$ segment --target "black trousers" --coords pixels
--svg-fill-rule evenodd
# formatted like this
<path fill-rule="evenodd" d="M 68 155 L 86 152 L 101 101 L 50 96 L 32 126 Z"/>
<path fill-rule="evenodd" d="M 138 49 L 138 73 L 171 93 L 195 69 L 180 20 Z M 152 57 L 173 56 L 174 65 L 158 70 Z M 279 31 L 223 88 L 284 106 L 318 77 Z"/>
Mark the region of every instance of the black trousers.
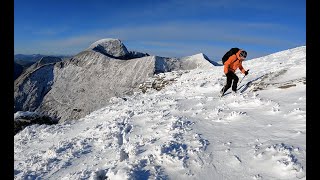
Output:
<path fill-rule="evenodd" d="M 223 90 L 223 94 L 225 92 L 232 86 L 232 91 L 236 91 L 235 92 L 237 91 L 237 86 L 239 79 L 237 75 L 236 74 L 232 72 L 229 72 L 226 74 L 227 78 L 226 84 L 222 90 Z"/>

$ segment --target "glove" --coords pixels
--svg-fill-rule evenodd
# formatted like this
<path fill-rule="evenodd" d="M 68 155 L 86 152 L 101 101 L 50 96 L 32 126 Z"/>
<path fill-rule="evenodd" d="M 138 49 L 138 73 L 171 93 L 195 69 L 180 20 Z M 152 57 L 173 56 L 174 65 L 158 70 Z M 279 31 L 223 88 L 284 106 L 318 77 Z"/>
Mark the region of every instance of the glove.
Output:
<path fill-rule="evenodd" d="M 249 71 L 250 70 L 245 71 L 245 75 L 248 75 L 248 71 Z"/>

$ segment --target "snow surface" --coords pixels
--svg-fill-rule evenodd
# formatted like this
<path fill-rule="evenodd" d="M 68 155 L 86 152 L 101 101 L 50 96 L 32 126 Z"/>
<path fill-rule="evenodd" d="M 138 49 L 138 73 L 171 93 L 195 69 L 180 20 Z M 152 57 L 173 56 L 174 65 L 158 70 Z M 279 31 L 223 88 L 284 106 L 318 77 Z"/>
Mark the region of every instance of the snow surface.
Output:
<path fill-rule="evenodd" d="M 172 83 L 161 90 L 148 89 L 147 93 L 137 92 L 133 96 L 123 97 L 115 97 L 110 100 L 111 104 L 90 114 L 80 120 L 60 123 L 55 125 L 33 125 L 26 128 L 14 136 L 14 175 L 15 179 L 131 179 L 241 179 L 245 180 L 250 179 L 306 179 L 306 47 L 302 46 L 255 59 L 244 61 L 243 67 L 250 70 L 239 86 L 239 94 L 228 94 L 220 99 L 219 92 L 225 82 L 226 78 L 223 74 L 223 66 L 216 66 L 210 69 L 199 69 L 169 72 L 157 74 L 167 79 L 173 79 Z M 243 76 L 237 71 L 238 76 L 241 80 Z"/>

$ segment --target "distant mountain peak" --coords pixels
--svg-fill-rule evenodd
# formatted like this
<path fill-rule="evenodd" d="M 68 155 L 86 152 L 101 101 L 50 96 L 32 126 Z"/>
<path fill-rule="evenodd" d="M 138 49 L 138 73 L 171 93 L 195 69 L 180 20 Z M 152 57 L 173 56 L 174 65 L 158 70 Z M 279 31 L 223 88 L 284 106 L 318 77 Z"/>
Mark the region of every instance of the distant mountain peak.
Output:
<path fill-rule="evenodd" d="M 112 38 L 103 38 L 105 39 L 101 39 L 91 44 L 88 49 L 90 49 L 112 57 L 119 58 L 127 56 L 129 53 L 127 49 L 123 43 L 122 44 L 121 40 Z"/>

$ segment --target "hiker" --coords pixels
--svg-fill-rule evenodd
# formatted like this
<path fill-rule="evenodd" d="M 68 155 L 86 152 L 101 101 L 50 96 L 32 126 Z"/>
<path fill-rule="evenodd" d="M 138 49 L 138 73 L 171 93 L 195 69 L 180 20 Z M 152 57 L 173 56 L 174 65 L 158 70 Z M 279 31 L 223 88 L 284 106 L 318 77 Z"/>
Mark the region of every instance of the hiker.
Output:
<path fill-rule="evenodd" d="M 236 93 L 237 89 L 237 84 L 239 80 L 238 76 L 235 73 L 238 67 L 242 73 L 246 75 L 247 75 L 249 70 L 246 71 L 242 66 L 242 62 L 247 56 L 247 52 L 241 49 L 239 49 L 236 53 L 230 56 L 224 63 L 224 72 L 227 78 L 227 80 L 226 84 L 222 89 L 220 92 L 222 96 L 231 86 L 233 92 Z"/>

